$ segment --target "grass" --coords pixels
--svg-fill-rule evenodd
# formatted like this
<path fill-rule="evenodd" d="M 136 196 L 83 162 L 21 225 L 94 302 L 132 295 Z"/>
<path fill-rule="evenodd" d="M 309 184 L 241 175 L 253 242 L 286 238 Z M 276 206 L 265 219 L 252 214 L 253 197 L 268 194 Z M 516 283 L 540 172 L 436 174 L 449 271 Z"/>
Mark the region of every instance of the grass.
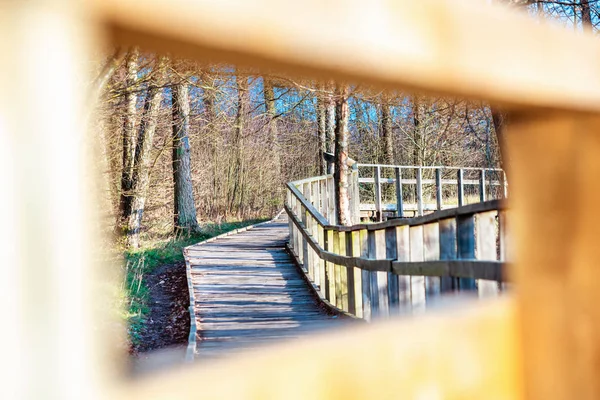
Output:
<path fill-rule="evenodd" d="M 144 327 L 150 310 L 148 303 L 149 289 L 145 282 L 145 277 L 158 267 L 162 265 L 173 264 L 184 261 L 182 249 L 187 246 L 210 238 L 232 230 L 262 222 L 268 219 L 255 219 L 236 222 L 229 222 L 218 224 L 207 224 L 203 226 L 202 232 L 197 234 L 146 241 L 144 247 L 134 250 L 124 251 L 125 275 L 122 290 L 122 297 L 124 304 L 124 310 L 123 317 L 126 321 L 130 340 L 134 345 L 140 342 L 140 333 Z"/>

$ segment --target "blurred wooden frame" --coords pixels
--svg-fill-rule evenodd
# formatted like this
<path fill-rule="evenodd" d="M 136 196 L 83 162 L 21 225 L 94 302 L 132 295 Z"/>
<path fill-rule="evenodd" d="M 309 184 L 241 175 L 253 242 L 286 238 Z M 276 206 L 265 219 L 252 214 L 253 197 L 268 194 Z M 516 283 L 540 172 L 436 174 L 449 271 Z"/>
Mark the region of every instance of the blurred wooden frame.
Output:
<path fill-rule="evenodd" d="M 358 1 L 344 0 L 291 2 L 275 1 L 95 0 L 83 3 L 72 0 L 11 2 L 0 2 L 0 53 L 6 57 L 0 68 L 0 187 L 8 189 L 0 202 L 0 247 L 3 264 L 0 292 L 3 300 L 3 339 L 0 345 L 5 382 L 0 387 L 0 398 L 212 398 L 475 398 L 600 399 L 600 309 L 597 294 L 600 222 L 595 209 L 600 189 L 600 45 L 594 37 L 568 31 L 475 1 L 433 0 Z M 513 297 L 407 322 L 398 321 L 348 332 L 338 332 L 218 365 L 209 370 L 193 367 L 134 383 L 118 383 L 112 358 L 94 328 L 103 303 L 91 284 L 98 230 L 94 214 L 97 189 L 92 156 L 84 141 L 86 62 L 99 44 L 137 45 L 163 52 L 285 70 L 292 73 L 489 100 L 512 111 L 508 135 L 510 157 L 511 201 L 517 292 Z"/>

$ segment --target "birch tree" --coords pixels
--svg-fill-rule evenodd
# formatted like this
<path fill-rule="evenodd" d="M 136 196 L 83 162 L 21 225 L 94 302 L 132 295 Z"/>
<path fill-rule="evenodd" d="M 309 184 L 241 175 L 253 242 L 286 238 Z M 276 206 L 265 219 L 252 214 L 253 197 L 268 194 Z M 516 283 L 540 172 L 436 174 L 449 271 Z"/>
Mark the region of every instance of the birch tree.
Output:
<path fill-rule="evenodd" d="M 348 189 L 348 126 L 349 113 L 348 100 L 348 86 L 344 84 L 340 84 L 336 86 L 335 99 L 336 108 L 335 141 L 335 163 L 334 178 L 335 186 L 337 215 L 338 223 L 342 225 L 348 226 L 352 224 L 351 220 Z"/>

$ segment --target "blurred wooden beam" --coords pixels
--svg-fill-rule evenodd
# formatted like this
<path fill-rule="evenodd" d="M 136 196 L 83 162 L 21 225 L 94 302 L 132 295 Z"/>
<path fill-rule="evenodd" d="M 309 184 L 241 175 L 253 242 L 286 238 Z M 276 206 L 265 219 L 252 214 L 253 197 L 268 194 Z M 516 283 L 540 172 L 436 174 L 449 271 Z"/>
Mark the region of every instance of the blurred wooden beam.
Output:
<path fill-rule="evenodd" d="M 590 35 L 583 35 L 544 23 L 536 23 L 524 15 L 477 1 L 435 0 L 402 0 L 369 2 L 368 6 L 361 0 L 310 0 L 299 2 L 260 0 L 249 2 L 230 0 L 215 1 L 207 0 L 148 0 L 142 4 L 135 0 L 94 0 L 94 5 L 116 45 L 137 44 L 147 48 L 192 58 L 217 60 L 267 68 L 275 68 L 298 74 L 336 78 L 400 89 L 409 89 L 489 100 L 511 107 L 534 107 L 600 111 L 600 43 Z"/>
<path fill-rule="evenodd" d="M 600 191 L 600 117 L 557 113 L 513 114 L 507 131 L 510 156 L 511 198 L 511 242 L 515 244 L 518 263 L 513 270 L 519 296 L 519 319 L 524 353 L 526 394 L 529 399 L 600 399 L 600 296 L 597 285 L 600 280 L 600 215 L 597 211 Z"/>
<path fill-rule="evenodd" d="M 519 355 L 514 301 L 506 298 L 468 306 L 459 302 L 455 308 L 418 319 L 410 319 L 329 332 L 325 334 L 266 348 L 230 359 L 170 372 L 157 379 L 153 377 L 141 380 L 127 387 L 122 394 L 122 399 L 188 399 L 200 396 L 204 398 L 249 399 L 281 398 L 290 399 L 438 399 L 519 399 L 522 386 Z"/>

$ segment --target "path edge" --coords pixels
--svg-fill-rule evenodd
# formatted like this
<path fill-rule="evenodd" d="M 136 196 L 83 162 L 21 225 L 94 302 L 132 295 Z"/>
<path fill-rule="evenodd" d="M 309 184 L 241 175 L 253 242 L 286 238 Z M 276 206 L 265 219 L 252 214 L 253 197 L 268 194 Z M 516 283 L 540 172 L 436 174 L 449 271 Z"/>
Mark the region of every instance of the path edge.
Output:
<path fill-rule="evenodd" d="M 189 363 L 193 362 L 195 358 L 197 347 L 197 337 L 198 325 L 196 321 L 195 308 L 195 298 L 192 280 L 192 276 L 191 265 L 188 256 L 188 248 L 212 242 L 220 238 L 230 236 L 253 229 L 257 227 L 275 222 L 284 212 L 286 210 L 282 209 L 270 220 L 240 228 L 229 231 L 197 243 L 184 247 L 182 250 L 184 257 L 186 269 L 186 275 L 189 294 L 189 304 L 188 308 L 190 319 L 190 328 L 188 338 L 188 343 L 185 355 L 185 361 Z"/>

